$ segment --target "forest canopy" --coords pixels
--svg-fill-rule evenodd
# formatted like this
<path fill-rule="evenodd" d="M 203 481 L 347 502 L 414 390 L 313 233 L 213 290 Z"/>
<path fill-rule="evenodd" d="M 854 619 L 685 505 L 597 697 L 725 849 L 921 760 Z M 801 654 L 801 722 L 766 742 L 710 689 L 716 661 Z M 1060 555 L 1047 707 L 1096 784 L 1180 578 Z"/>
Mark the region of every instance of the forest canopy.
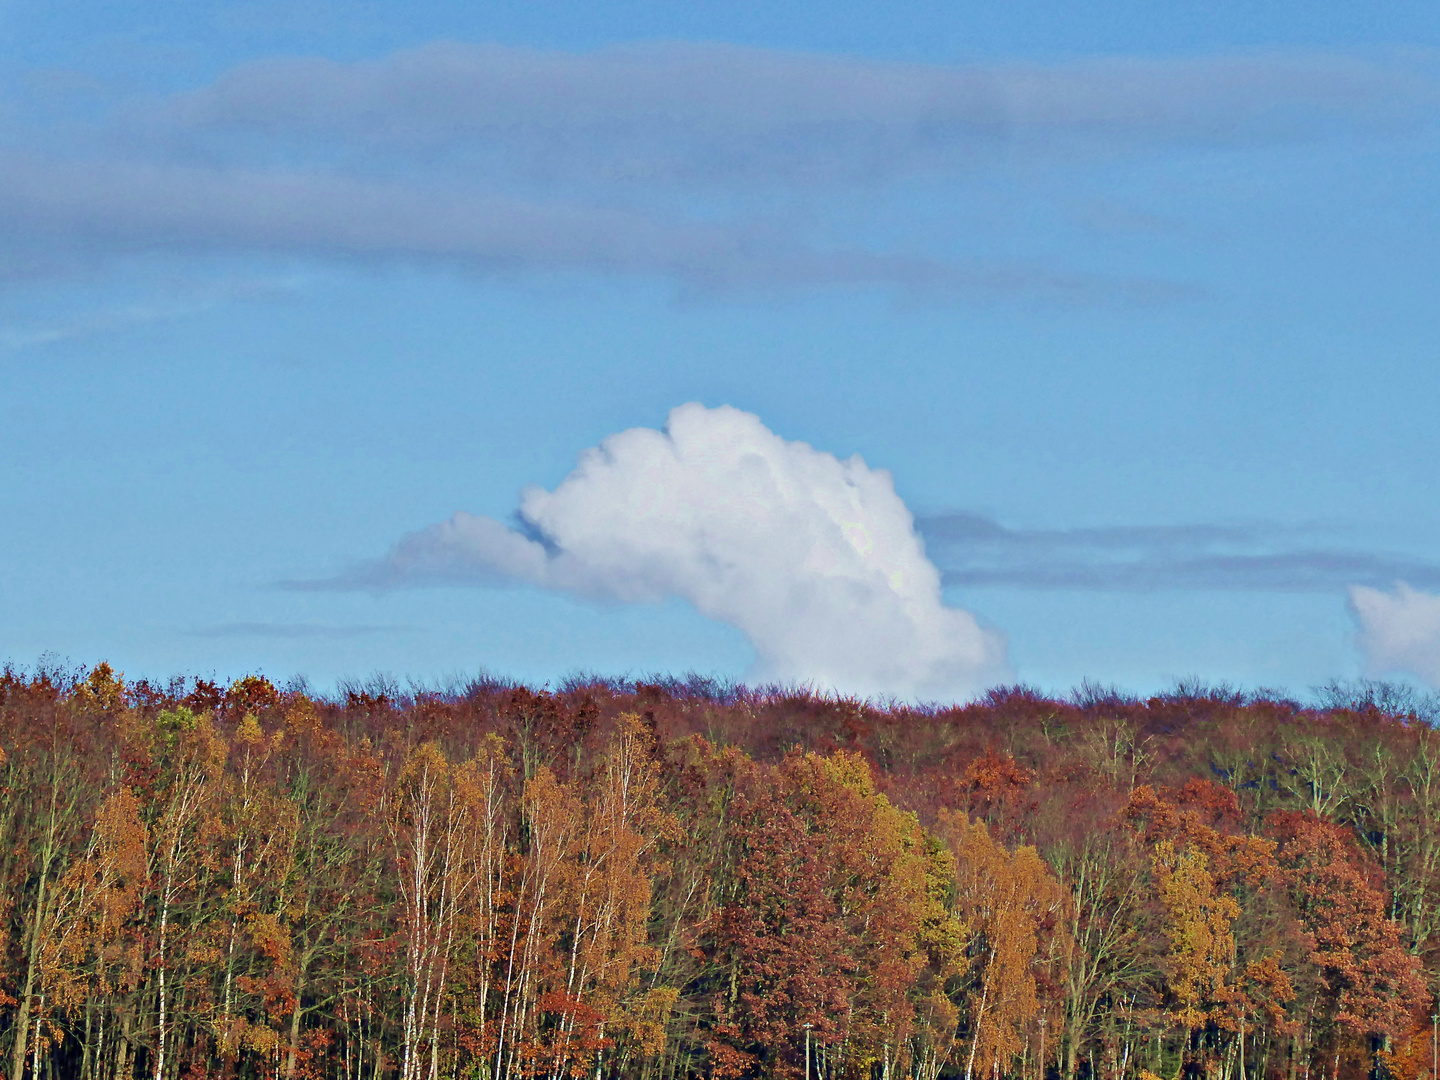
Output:
<path fill-rule="evenodd" d="M 205 680 L 129 681 L 104 663 L 90 671 L 0 672 L 0 1051 L 11 1080 L 441 1080 L 558 1080 L 1051 1078 L 1057 1080 L 1433 1077 L 1440 964 L 1440 741 L 1431 716 L 1401 695 L 1332 692 L 1320 706 L 1193 685 L 1144 701 L 1092 688 L 1066 701 L 1010 686 L 965 706 L 923 709 L 704 682 L 575 680 L 552 693 L 485 679 L 441 692 L 374 682 L 327 697 L 251 675 L 225 687 Z"/>

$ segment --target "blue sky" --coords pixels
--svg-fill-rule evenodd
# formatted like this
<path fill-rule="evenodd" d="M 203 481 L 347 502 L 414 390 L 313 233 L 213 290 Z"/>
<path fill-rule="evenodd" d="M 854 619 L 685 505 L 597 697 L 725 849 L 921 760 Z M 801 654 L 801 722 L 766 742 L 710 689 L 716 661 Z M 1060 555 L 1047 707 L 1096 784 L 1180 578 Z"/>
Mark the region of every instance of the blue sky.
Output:
<path fill-rule="evenodd" d="M 879 666 L 852 689 L 941 694 L 1003 677 L 1061 691 L 1085 677 L 1148 691 L 1183 676 L 1296 689 L 1360 673 L 1440 682 L 1440 506 L 1435 498 L 1440 373 L 1440 9 L 1428 4 L 741 4 L 267 4 L 3 4 L 0 26 L 0 658 L 108 659 L 133 675 L 302 673 L 321 685 L 379 670 L 431 680 L 486 669 L 542 683 L 578 669 L 835 679 L 845 653 L 924 652 L 935 634 L 961 634 L 924 673 Z M 585 514 L 583 483 L 559 489 L 586 450 L 630 429 L 656 429 L 692 401 L 703 460 L 742 438 L 805 500 L 872 474 L 801 456 L 794 443 L 888 472 L 936 574 L 944 606 L 895 631 L 885 605 L 842 609 L 881 558 L 912 559 L 906 538 L 827 575 L 818 606 L 766 606 L 777 592 L 809 595 L 815 545 L 770 566 L 764 553 L 806 530 L 719 473 L 678 473 L 644 529 Z M 679 522 L 689 543 L 741 568 L 721 586 L 653 538 Z M 646 487 L 671 438 L 615 458 L 619 498 Z M 790 638 L 854 623 L 853 639 L 835 654 L 807 652 L 766 622 L 787 613 Z M 734 514 L 759 513 L 776 537 L 740 552 L 725 531 Z M 899 519 L 879 479 L 864 519 L 877 537 Z M 522 571 L 496 553 L 523 540 L 545 555 Z M 399 573 L 396 558 L 422 548 L 428 571 Z M 454 519 L 471 529 L 453 550 L 437 528 Z M 556 492 L 544 521 L 520 493 Z"/>

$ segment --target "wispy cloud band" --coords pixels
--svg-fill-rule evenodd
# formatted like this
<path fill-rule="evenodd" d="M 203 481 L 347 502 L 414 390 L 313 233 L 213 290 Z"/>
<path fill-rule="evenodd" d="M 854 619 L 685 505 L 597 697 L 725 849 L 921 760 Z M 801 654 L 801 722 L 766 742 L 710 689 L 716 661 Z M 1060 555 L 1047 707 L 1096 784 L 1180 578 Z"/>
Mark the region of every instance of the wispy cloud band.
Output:
<path fill-rule="evenodd" d="M 238 621 L 191 628 L 188 632 L 190 636 L 205 638 L 266 638 L 282 640 L 302 640 L 307 639 L 340 640 L 408 632 L 414 628 L 399 626 L 373 625 L 334 625 L 310 623 Z"/>
<path fill-rule="evenodd" d="M 1343 593 L 1355 584 L 1386 589 L 1399 579 L 1424 587 L 1440 587 L 1440 563 L 1408 555 L 1343 549 L 1322 544 L 1324 530 L 1288 528 L 1265 524 L 1236 525 L 1142 526 L 1060 529 L 1013 529 L 981 515 L 958 513 L 921 517 L 916 523 L 947 586 L 991 587 L 1112 592 L 1183 590 Z"/>
<path fill-rule="evenodd" d="M 193 137 L 209 133 L 388 148 L 411 154 L 464 151 L 488 162 L 556 180 L 789 183 L 873 181 L 928 169 L 952 169 L 997 142 L 1064 147 L 1070 139 L 1131 146 L 1178 142 L 1209 145 L 1306 137 L 1336 124 L 1367 127 L 1404 122 L 1440 105 L 1434 56 L 1415 51 L 1365 55 L 1318 52 L 1175 58 L 1101 57 L 1059 63 L 946 65 L 878 62 L 856 57 L 684 42 L 621 45 L 579 54 L 441 42 L 368 61 L 341 63 L 312 58 L 277 59 L 236 68 L 202 90 L 178 97 L 150 116 L 160 129 Z"/>
<path fill-rule="evenodd" d="M 1088 160 L 1097 153 L 1148 152 L 1164 147 L 1252 145 L 1429 122 L 1440 114 L 1440 64 L 1432 53 L 1288 54 L 1186 58 L 1109 57 L 1055 64 L 919 65 L 714 44 L 653 43 L 574 53 L 435 42 L 364 62 L 289 57 L 242 65 L 199 90 L 117 106 L 85 136 L 75 124 L 63 144 L 11 124 L 0 161 L 0 244 L 10 264 L 70 266 L 74 259 L 144 252 L 265 252 L 305 258 L 441 265 L 488 273 L 566 272 L 659 278 L 696 291 L 831 286 L 888 288 L 939 300 L 1026 294 L 1080 302 L 1150 302 L 1191 294 L 1176 283 L 1072 268 L 970 261 L 952 252 L 892 250 L 834 196 L 924 178 L 952 187 L 986 165 L 1023 159 Z"/>
<path fill-rule="evenodd" d="M 821 286 L 881 286 L 936 300 L 1024 293 L 1082 302 L 1156 302 L 1194 291 L 1166 280 L 1057 271 L 1025 265 L 967 267 L 921 255 L 816 246 L 789 231 L 767 223 L 709 221 L 584 202 L 539 201 L 457 187 L 332 174 L 127 161 L 73 162 L 38 155 L 0 154 L 0 242 L 99 255 L 163 251 L 194 253 L 259 253 L 358 261 L 443 264 L 479 273 L 576 272 L 668 279 L 698 292 Z"/>

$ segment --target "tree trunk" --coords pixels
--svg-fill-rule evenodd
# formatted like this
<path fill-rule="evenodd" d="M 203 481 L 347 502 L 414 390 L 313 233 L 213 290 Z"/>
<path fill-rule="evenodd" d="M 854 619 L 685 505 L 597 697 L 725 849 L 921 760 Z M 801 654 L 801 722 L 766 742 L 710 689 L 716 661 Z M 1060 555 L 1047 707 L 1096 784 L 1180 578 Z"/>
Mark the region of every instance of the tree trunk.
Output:
<path fill-rule="evenodd" d="M 297 976 L 295 987 L 295 1008 L 291 1015 L 288 1036 L 288 1049 L 284 1074 L 286 1080 L 293 1080 L 297 1063 L 298 1045 L 302 1010 L 303 990 L 305 983 L 305 966 L 302 960 Z"/>
<path fill-rule="evenodd" d="M 117 1041 L 116 1062 L 114 1076 L 114 1080 L 129 1080 L 129 1054 L 130 1048 L 128 1036 L 130 1031 L 130 1017 L 128 1009 L 123 1016 L 120 1035 Z"/>
<path fill-rule="evenodd" d="M 31 1010 L 31 1003 L 39 965 L 40 939 L 44 916 L 49 860 L 48 852 L 40 877 L 38 894 L 34 911 L 26 977 L 15 1028 L 15 1040 L 12 1055 L 11 1080 L 24 1080 L 27 1040 Z"/>
<path fill-rule="evenodd" d="M 85 1003 L 85 1030 L 80 1074 L 81 1080 L 90 1080 L 92 1057 L 92 1048 L 94 1007 L 93 1000 L 87 996 Z"/>

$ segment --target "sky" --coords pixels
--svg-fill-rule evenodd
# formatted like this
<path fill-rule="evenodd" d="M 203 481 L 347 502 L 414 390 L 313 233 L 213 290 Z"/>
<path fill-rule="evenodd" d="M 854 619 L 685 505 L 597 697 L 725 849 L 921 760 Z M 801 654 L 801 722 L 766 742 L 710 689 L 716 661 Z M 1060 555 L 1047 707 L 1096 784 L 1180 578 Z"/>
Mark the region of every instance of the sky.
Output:
<path fill-rule="evenodd" d="M 1440 689 L 1440 301 L 1440 9 L 1432 3 L 796 3 L 150 3 L 0 1 L 0 662 L 112 663 L 133 677 L 303 675 L 320 688 L 381 672 L 434 685 L 486 671 L 543 686 L 580 672 L 632 677 L 686 672 L 925 701 L 960 700 L 1007 681 L 1061 693 L 1085 679 L 1148 694 L 1186 678 L 1302 693 L 1331 679 L 1391 678 Z"/>

